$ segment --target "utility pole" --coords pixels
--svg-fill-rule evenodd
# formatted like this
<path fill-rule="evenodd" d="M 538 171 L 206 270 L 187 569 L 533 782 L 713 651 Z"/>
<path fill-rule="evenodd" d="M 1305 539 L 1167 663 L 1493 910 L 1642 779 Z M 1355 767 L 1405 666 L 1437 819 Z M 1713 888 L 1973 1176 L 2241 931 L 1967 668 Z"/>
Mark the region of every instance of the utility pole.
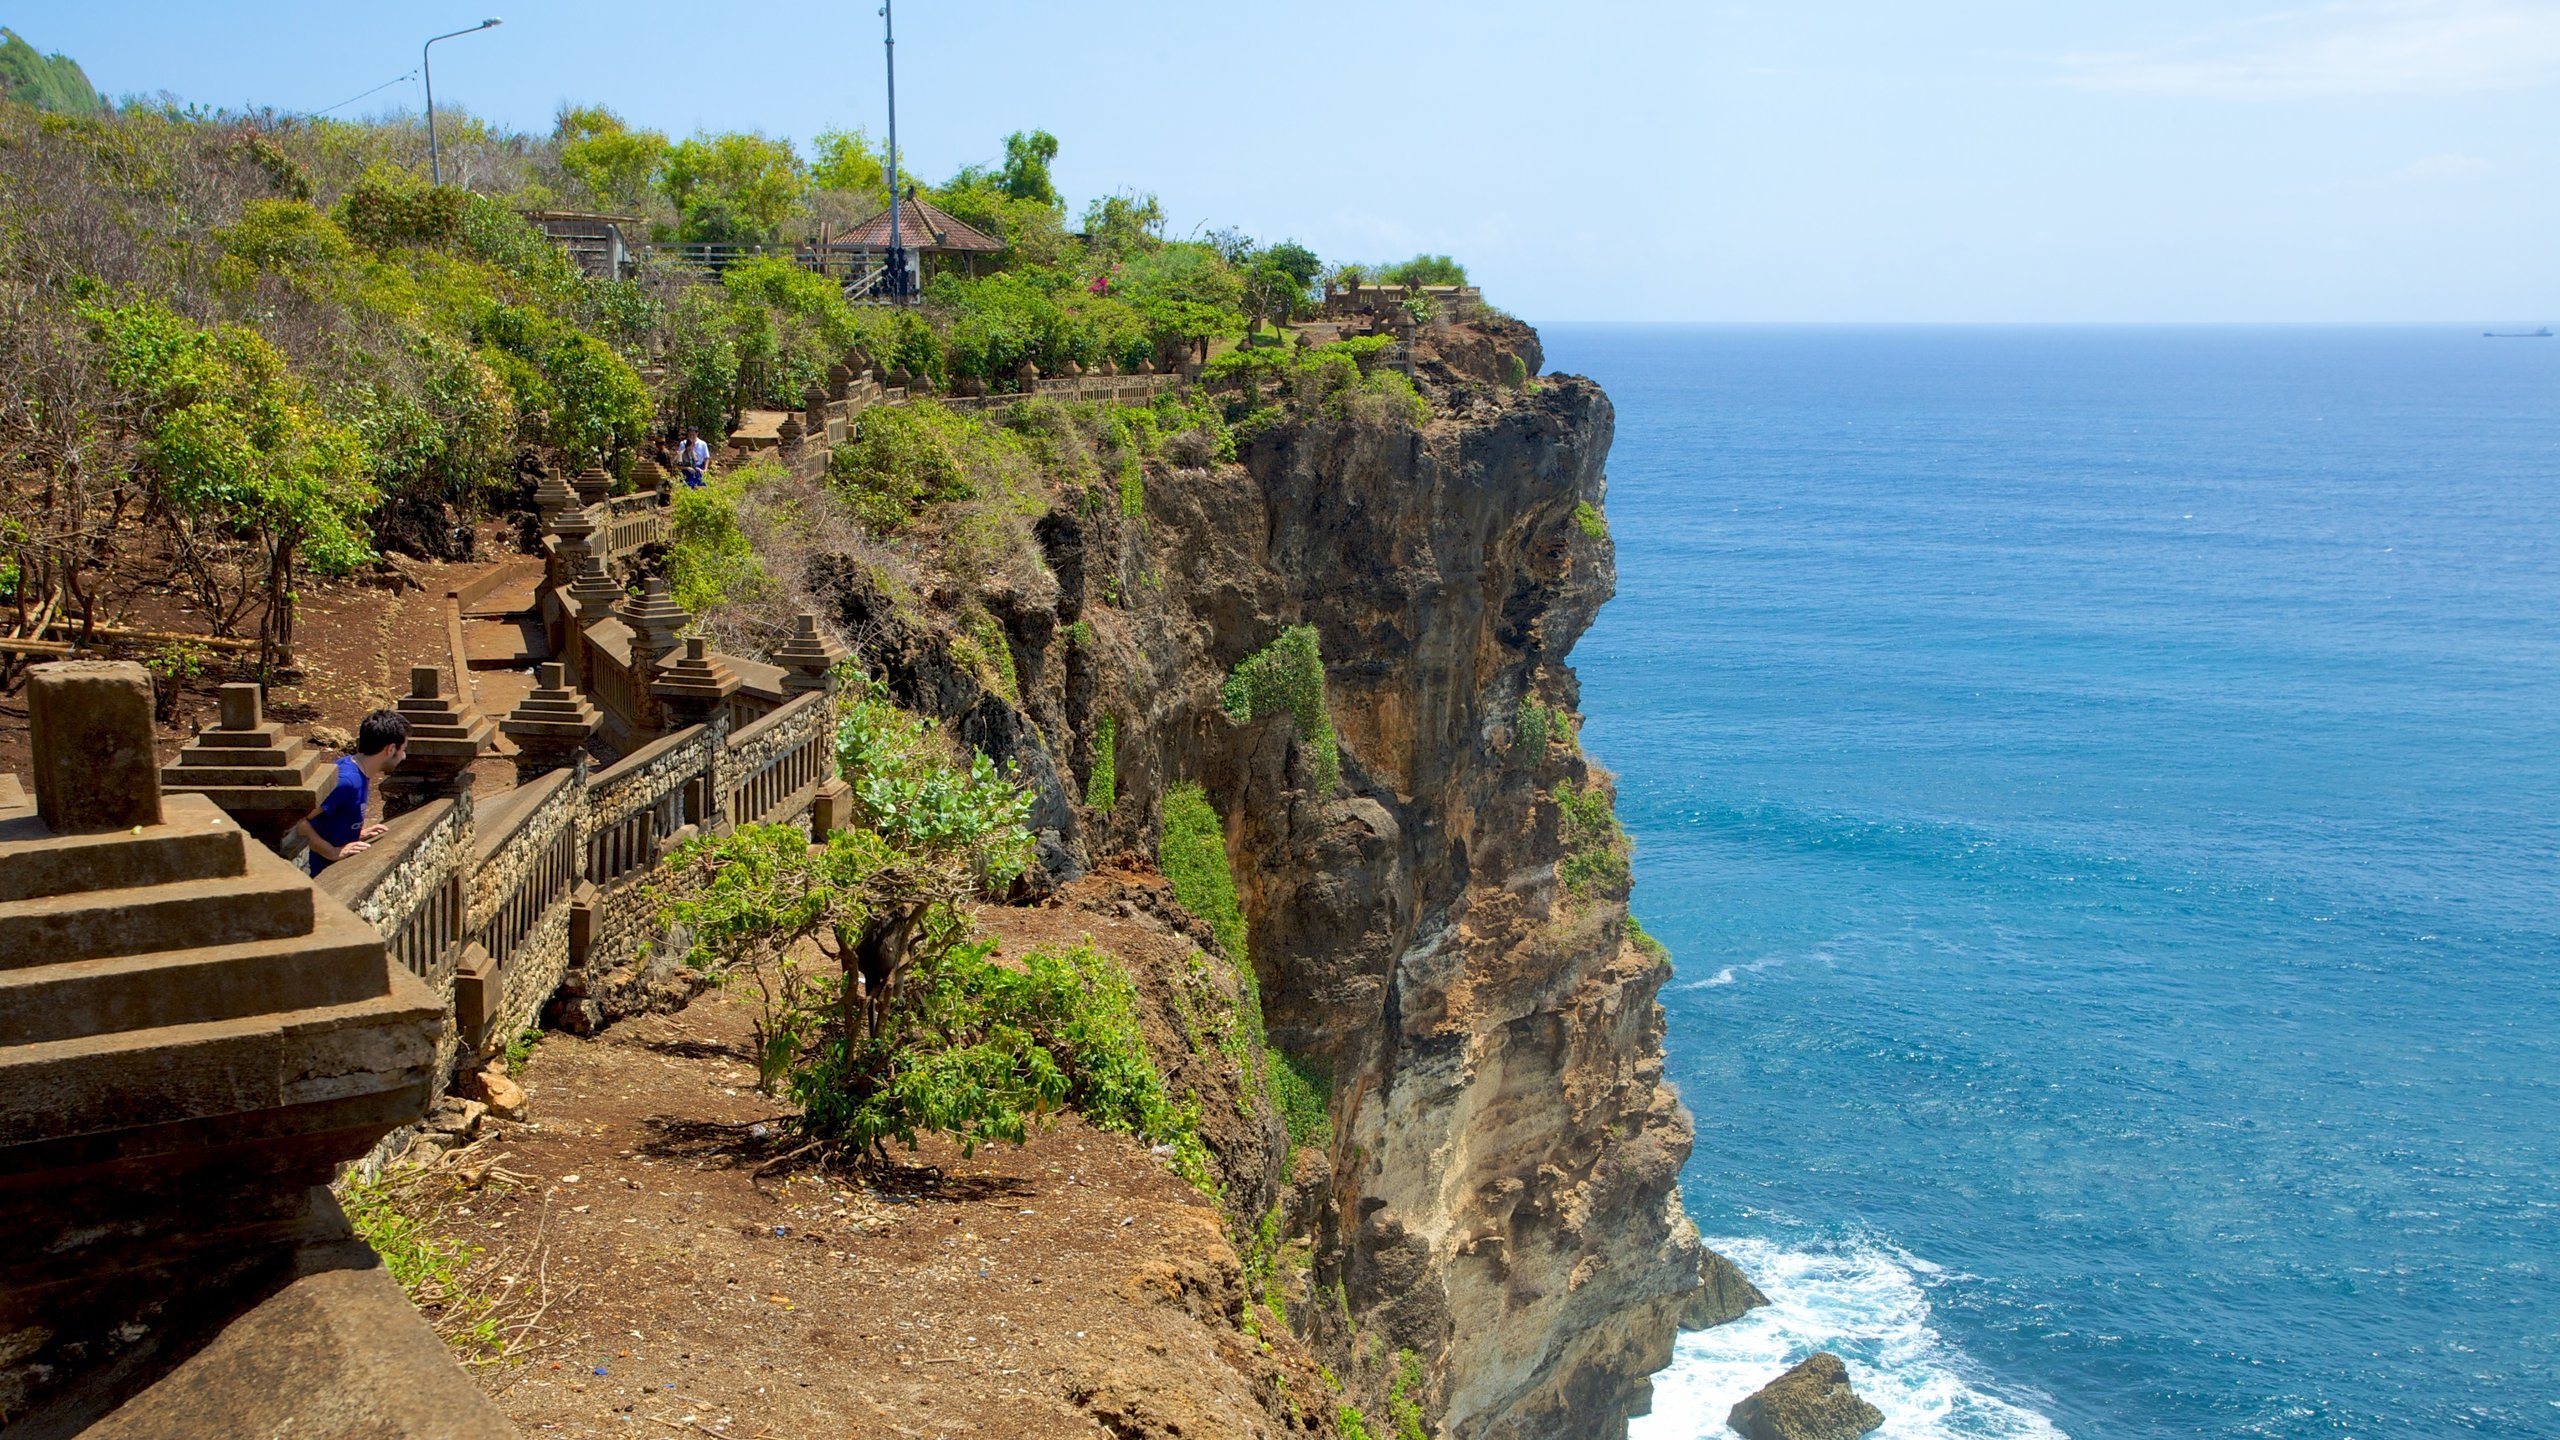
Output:
<path fill-rule="evenodd" d="M 895 102 L 894 35 L 892 9 L 893 0 L 883 0 L 879 13 L 884 22 L 884 46 L 887 72 L 888 126 L 887 173 L 890 231 L 887 263 L 889 291 L 902 304 L 909 292 L 900 216 L 899 166 Z"/>
<path fill-rule="evenodd" d="M 431 63 L 429 52 L 433 44 L 441 40 L 475 33 L 496 27 L 503 23 L 500 18 L 488 18 L 475 27 L 429 38 L 422 46 L 422 71 L 425 81 L 426 117 L 430 143 L 431 174 L 434 185 L 441 186 L 440 155 L 435 126 Z"/>

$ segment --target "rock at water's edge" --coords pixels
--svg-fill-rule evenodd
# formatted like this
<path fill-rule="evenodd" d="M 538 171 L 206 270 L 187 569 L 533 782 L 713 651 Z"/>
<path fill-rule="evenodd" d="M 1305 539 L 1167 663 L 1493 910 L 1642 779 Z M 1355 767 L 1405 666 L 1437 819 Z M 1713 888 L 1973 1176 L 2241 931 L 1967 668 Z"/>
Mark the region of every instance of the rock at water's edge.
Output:
<path fill-rule="evenodd" d="M 1682 1329 L 1696 1330 L 1724 1324 L 1743 1316 L 1750 1309 L 1770 1304 L 1768 1299 L 1733 1262 L 1713 1250 L 1703 1251 L 1700 1264 L 1701 1287 L 1693 1294 L 1681 1318 Z"/>
<path fill-rule="evenodd" d="M 1844 1362 L 1829 1352 L 1817 1352 L 1736 1405 L 1728 1415 L 1728 1426 L 1749 1440 L 1855 1440 L 1882 1425 L 1884 1414 L 1853 1392 Z"/>

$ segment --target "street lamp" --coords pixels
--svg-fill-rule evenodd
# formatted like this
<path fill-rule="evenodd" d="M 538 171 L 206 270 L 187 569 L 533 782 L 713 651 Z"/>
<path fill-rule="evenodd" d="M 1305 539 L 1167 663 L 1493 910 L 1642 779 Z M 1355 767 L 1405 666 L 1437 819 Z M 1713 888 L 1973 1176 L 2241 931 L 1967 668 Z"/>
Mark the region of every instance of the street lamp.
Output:
<path fill-rule="evenodd" d="M 422 71 L 425 77 L 426 116 L 430 142 L 431 172 L 434 184 L 441 186 L 440 158 L 435 128 L 431 66 L 428 53 L 431 46 L 441 40 L 479 32 L 496 27 L 503 23 L 500 18 L 488 18 L 476 26 L 430 38 L 422 47 Z"/>
<path fill-rule="evenodd" d="M 886 163 L 889 203 L 889 248 L 886 265 L 889 291 L 894 301 L 903 303 L 908 293 L 905 252 L 901 234 L 895 102 L 894 35 L 891 0 L 883 0 L 878 13 L 884 22 L 884 48 L 886 57 L 888 113 L 888 146 Z"/>

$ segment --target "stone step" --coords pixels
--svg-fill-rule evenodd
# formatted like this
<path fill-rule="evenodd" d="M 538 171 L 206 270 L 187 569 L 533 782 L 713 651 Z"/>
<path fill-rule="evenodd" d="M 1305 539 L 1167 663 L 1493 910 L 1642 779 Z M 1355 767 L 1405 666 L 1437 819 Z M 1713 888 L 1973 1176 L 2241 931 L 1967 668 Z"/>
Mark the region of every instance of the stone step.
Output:
<path fill-rule="evenodd" d="M 195 795 L 171 795 L 164 800 L 162 825 L 56 838 L 27 816 L 20 827 L 0 825 L 0 902 L 19 902 L 92 890 L 121 890 L 176 882 L 241 876 L 246 866 L 246 838 L 240 827 L 217 807 Z M 20 962 L 0 957 L 0 969 Z"/>
<path fill-rule="evenodd" d="M 379 996 L 385 990 L 383 943 L 374 929 L 338 905 L 320 905 L 312 935 L 286 940 L 272 939 L 0 969 L 0 1046 L 25 1045 L 352 1003 Z"/>
<path fill-rule="evenodd" d="M 307 879 L 259 847 L 268 865 L 251 864 L 245 874 L 43 896 L 0 903 L 0 969 L 13 969 L 85 959 L 305 936 L 314 929 L 314 893 Z"/>
<path fill-rule="evenodd" d="M 523 670 L 550 658 L 546 635 L 540 623 L 503 620 L 472 620 L 465 624 L 463 634 L 467 663 L 472 670 Z"/>
<path fill-rule="evenodd" d="M 443 1005 L 420 981 L 385 958 L 386 993 L 351 1004 L 0 1048 L 0 1151 L 26 1143 L 265 1111 L 423 1086 L 434 1066 Z"/>

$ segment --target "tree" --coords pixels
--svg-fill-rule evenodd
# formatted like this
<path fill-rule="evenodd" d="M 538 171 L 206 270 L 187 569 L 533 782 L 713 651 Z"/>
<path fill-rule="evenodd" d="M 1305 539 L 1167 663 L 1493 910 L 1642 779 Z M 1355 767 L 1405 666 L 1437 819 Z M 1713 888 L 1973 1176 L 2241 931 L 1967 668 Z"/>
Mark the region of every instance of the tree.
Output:
<path fill-rule="evenodd" d="M 1285 241 L 1266 249 L 1249 252 L 1243 266 L 1242 303 L 1247 317 L 1249 334 L 1257 334 L 1265 321 L 1285 324 L 1303 313 L 1313 283 L 1322 265 L 1312 251 L 1294 241 Z"/>
<path fill-rule="evenodd" d="M 1462 286 L 1467 283 L 1467 274 L 1464 267 L 1448 256 L 1423 254 L 1406 261 L 1382 268 L 1376 276 L 1379 283 L 1416 287 L 1428 285 L 1445 285 Z"/>
<path fill-rule="evenodd" d="M 811 144 L 812 158 L 808 167 L 808 181 L 814 189 L 841 192 L 853 198 L 857 204 L 874 209 L 886 206 L 886 159 L 864 130 L 832 130 L 821 132 Z"/>
<path fill-rule="evenodd" d="M 1001 187 L 1009 198 L 1054 207 L 1061 201 L 1053 185 L 1049 168 L 1059 151 L 1059 141 L 1045 129 L 1028 132 L 1015 131 L 1005 138 L 1005 157 L 1000 178 Z"/>
<path fill-rule="evenodd" d="M 656 131 L 632 130 L 611 110 L 601 107 L 565 107 L 556 119 L 554 135 L 562 168 L 586 187 L 599 203 L 622 211 L 642 208 L 672 149 L 666 136 Z"/>
<path fill-rule="evenodd" d="M 264 601 L 259 634 L 261 672 L 290 660 L 296 572 L 304 566 L 323 574 L 344 574 L 373 557 L 362 518 L 380 497 L 367 478 L 371 458 L 356 431 L 326 419 L 275 348 L 253 331 L 232 324 L 199 330 L 159 303 L 147 302 L 84 311 L 106 365 L 118 425 L 132 441 L 152 508 L 166 523 L 181 573 L 219 632 L 229 633 L 253 604 Z"/>
<path fill-rule="evenodd" d="M 800 159 L 787 144 L 757 134 L 732 132 L 715 135 L 699 134 L 673 145 L 660 172 L 660 188 L 679 214 L 679 236 L 688 241 L 726 243 L 772 243 L 804 193 L 805 177 Z"/>
<path fill-rule="evenodd" d="M 1165 217 L 1160 203 L 1152 193 L 1125 192 L 1093 200 L 1082 218 L 1089 244 L 1095 252 L 1114 258 L 1126 258 L 1151 251 L 1161 245 Z"/>

